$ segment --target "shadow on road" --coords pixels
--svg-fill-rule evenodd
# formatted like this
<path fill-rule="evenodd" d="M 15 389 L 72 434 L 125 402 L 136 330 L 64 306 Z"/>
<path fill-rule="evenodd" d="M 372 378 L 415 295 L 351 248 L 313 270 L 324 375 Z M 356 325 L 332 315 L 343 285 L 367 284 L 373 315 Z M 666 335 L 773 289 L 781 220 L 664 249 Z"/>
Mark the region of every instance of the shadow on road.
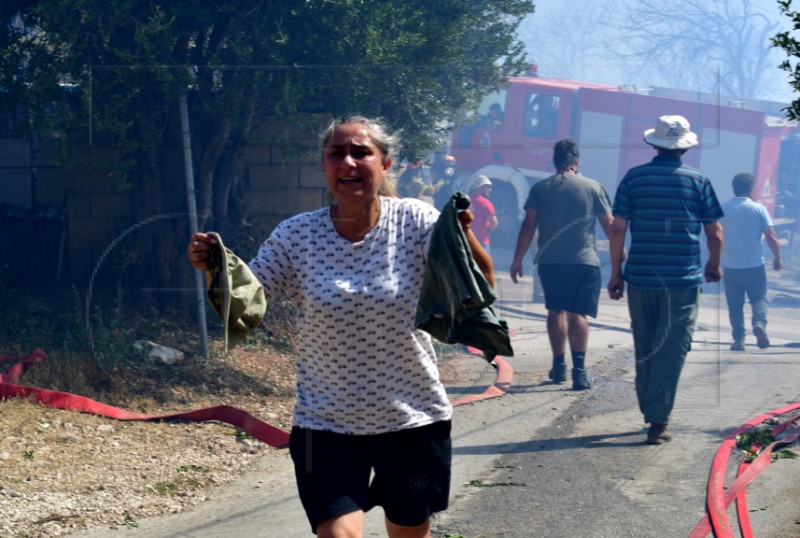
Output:
<path fill-rule="evenodd" d="M 642 437 L 642 430 L 574 437 L 567 437 L 547 439 L 537 439 L 529 441 L 483 445 L 459 446 L 453 448 L 453 455 L 473 455 L 548 452 L 566 450 L 577 448 L 597 448 L 641 446 L 645 444 Z M 637 441 L 627 441 L 630 436 L 637 436 Z"/>

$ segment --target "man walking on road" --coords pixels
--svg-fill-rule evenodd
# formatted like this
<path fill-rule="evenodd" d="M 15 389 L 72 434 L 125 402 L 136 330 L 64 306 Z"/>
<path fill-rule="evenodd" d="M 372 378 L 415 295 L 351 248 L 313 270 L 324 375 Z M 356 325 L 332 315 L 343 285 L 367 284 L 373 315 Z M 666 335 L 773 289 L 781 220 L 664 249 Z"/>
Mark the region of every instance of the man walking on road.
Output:
<path fill-rule="evenodd" d="M 600 261 L 595 250 L 595 220 L 599 221 L 606 235 L 610 235 L 612 219 L 610 199 L 600 183 L 578 174 L 579 154 L 574 141 L 566 139 L 555 143 L 553 159 L 558 173 L 533 185 L 525 205 L 526 215 L 518 236 L 514 258 L 509 272 L 514 284 L 523 274 L 523 258 L 539 228 L 537 261 L 548 313 L 547 327 L 553 358 L 549 378 L 557 385 L 566 381 L 566 346 L 569 341 L 573 366 L 572 372 L 573 390 L 584 390 L 590 388 L 585 366 L 585 356 L 588 344 L 589 327 L 585 316 L 596 317 L 601 286 Z"/>
<path fill-rule="evenodd" d="M 697 135 L 690 130 L 689 122 L 681 116 L 661 116 L 655 128 L 644 131 L 644 140 L 656 149 L 657 154 L 651 162 L 629 170 L 619 185 L 614 199 L 612 232 L 610 238 L 612 273 L 608 285 L 609 298 L 616 300 L 623 298 L 625 282 L 629 284 L 628 301 L 636 360 L 636 391 L 639 407 L 649 428 L 646 440 L 648 444 L 660 444 L 672 438 L 667 429 L 681 372 L 690 346 L 698 311 L 702 281 L 719 282 L 722 276 L 720 261 L 723 239 L 719 220 L 723 213 L 709 178 L 701 172 L 683 164 L 681 157 L 688 149 L 698 144 Z M 709 258 L 703 270 L 701 263 L 700 233 L 702 228 L 707 238 Z M 630 250 L 623 274 L 622 266 L 625 239 L 629 224 L 631 233 Z"/>
<path fill-rule="evenodd" d="M 769 214 L 763 205 L 752 200 L 757 178 L 749 173 L 736 174 L 732 181 L 734 197 L 723 204 L 724 217 L 721 221 L 726 239 L 726 247 L 723 253 L 724 283 L 733 340 L 730 350 L 743 352 L 745 339 L 744 305 L 746 295 L 751 305 L 753 333 L 756 337 L 758 347 L 762 349 L 768 348 L 770 344 L 766 331 L 767 319 L 767 280 L 761 240 L 762 234 L 773 255 L 773 267 L 777 272 L 782 268 L 780 245 Z"/>

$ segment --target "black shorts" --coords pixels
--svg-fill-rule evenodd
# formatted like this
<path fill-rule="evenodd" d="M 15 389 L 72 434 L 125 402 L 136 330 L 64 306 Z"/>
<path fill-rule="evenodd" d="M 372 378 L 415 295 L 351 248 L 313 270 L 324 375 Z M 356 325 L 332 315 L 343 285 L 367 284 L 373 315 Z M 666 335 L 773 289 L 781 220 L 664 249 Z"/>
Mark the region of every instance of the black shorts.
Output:
<path fill-rule="evenodd" d="M 572 264 L 538 264 L 538 272 L 545 298 L 545 306 L 547 310 L 558 311 L 565 311 L 586 316 L 597 317 L 601 280 L 600 268 L 592 265 Z"/>
<path fill-rule="evenodd" d="M 441 421 L 429 425 L 377 435 L 349 435 L 298 428 L 291 429 L 290 452 L 294 463 L 299 495 L 314 534 L 318 524 L 330 518 L 360 510 L 367 511 L 376 506 L 382 506 L 388 520 L 397 525 L 416 526 L 425 523 L 433 513 L 447 508 L 448 504 L 452 450 L 450 421 Z M 375 475 L 370 484 L 370 476 L 373 471 Z"/>

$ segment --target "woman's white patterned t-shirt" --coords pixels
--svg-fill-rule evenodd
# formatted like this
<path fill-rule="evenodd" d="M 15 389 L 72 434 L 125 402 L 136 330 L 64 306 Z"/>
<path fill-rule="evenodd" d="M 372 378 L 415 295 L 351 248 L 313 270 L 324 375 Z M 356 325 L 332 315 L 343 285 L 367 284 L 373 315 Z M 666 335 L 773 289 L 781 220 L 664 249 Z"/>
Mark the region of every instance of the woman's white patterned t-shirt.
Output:
<path fill-rule="evenodd" d="M 437 362 L 430 335 L 414 328 L 414 319 L 432 231 L 439 212 L 430 205 L 417 200 L 381 197 L 381 214 L 375 227 L 359 243 L 351 243 L 335 232 L 329 208 L 301 214 L 282 222 L 263 244 L 249 266 L 270 296 L 289 294 L 298 310 L 298 335 L 295 345 L 298 379 L 293 426 L 349 434 L 376 434 L 424 425 L 451 418 L 453 408 L 439 379 Z"/>

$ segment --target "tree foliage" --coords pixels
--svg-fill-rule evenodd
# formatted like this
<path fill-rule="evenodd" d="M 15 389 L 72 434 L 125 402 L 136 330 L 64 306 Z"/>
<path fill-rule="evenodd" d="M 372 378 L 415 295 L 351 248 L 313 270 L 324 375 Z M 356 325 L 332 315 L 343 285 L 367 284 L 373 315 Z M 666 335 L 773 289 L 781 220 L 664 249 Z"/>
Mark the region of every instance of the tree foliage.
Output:
<path fill-rule="evenodd" d="M 783 49 L 788 57 L 780 64 L 780 68 L 788 73 L 790 78 L 789 83 L 795 92 L 800 92 L 800 50 L 800 43 L 788 30 L 777 34 L 772 39 L 773 46 Z M 794 31 L 800 30 L 800 12 L 793 10 L 791 4 L 793 0 L 779 0 L 778 3 L 783 14 L 792 21 Z M 790 119 L 795 120 L 800 119 L 800 98 L 795 98 L 786 110 Z"/>
<path fill-rule="evenodd" d="M 241 190 L 245 153 L 253 138 L 258 119 L 271 116 L 288 125 L 298 125 L 309 112 L 334 114 L 355 113 L 380 116 L 404 132 L 405 156 L 418 157 L 439 143 L 447 124 L 478 105 L 481 97 L 527 67 L 523 46 L 515 35 L 520 20 L 535 9 L 532 0 L 243 0 L 140 2 L 132 0 L 4 0 L 0 6 L 0 20 L 9 22 L 0 33 L 0 111 L 27 111 L 31 120 L 23 126 L 42 133 L 89 136 L 94 147 L 111 148 L 119 157 L 118 178 L 135 191 L 137 219 L 184 209 L 181 162 L 165 163 L 165 148 L 180 148 L 181 133 L 177 102 L 182 95 L 188 94 L 194 148 L 198 209 L 202 222 L 237 224 L 244 219 L 244 196 L 233 195 Z M 173 259 L 185 237 L 165 224 L 164 236 L 177 238 L 151 245 L 154 250 L 166 249 L 159 259 Z"/>
<path fill-rule="evenodd" d="M 298 114 L 311 111 L 334 113 L 357 112 L 379 115 L 406 132 L 408 153 L 417 154 L 431 147 L 447 121 L 475 105 L 481 95 L 527 67 L 521 43 L 515 38 L 518 20 L 534 10 L 531 0 L 472 1 L 454 0 L 265 0 L 206 2 L 191 0 L 157 3 L 111 0 L 102 3 L 89 0 L 8 0 L 1 7 L 3 20 L 12 21 L 0 38 L 0 85 L 5 89 L 3 108 L 21 107 L 32 112 L 34 128 L 74 130 L 76 123 L 110 135 L 127 150 L 138 150 L 159 142 L 172 142 L 169 125 L 178 97 L 191 88 L 191 112 L 214 138 L 210 147 L 219 148 L 249 136 L 254 115 L 275 114 L 289 122 Z M 59 91 L 58 82 L 76 85 L 82 99 L 70 98 Z M 214 155 L 201 156 L 201 176 L 204 160 L 219 164 Z M 49 114 L 58 102 L 60 114 Z"/>

